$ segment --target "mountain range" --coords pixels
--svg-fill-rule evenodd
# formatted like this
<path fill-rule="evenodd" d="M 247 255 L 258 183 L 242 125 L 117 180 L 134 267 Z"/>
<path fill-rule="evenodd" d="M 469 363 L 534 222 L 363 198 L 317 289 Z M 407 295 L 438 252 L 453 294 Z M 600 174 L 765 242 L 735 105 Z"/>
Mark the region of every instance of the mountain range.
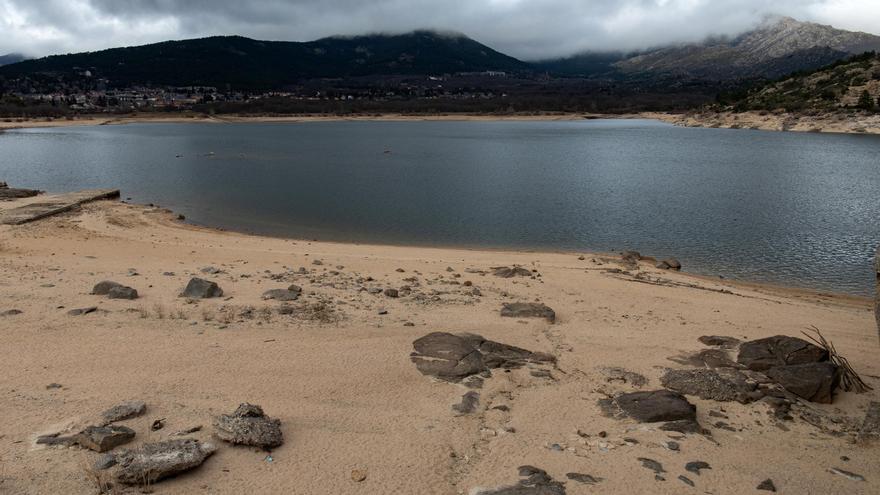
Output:
<path fill-rule="evenodd" d="M 519 77 L 583 78 L 633 82 L 649 81 L 655 84 L 680 84 L 687 81 L 727 84 L 775 78 L 794 72 L 814 69 L 862 52 L 880 49 L 880 36 L 840 30 L 829 26 L 797 21 L 790 18 L 772 18 L 750 31 L 733 38 L 715 38 L 696 43 L 665 46 L 633 53 L 588 53 L 552 60 L 526 62 L 499 52 L 461 34 L 420 31 L 398 35 L 375 35 L 326 38 L 310 42 L 260 41 L 237 36 L 228 36 L 168 42 L 28 60 L 0 67 L 0 77 L 8 80 L 25 77 L 63 79 L 84 76 L 107 79 L 113 86 L 147 85 L 210 86 L 248 90 L 280 89 L 310 80 L 360 78 L 379 78 L 398 75 L 417 76 L 470 73 L 501 72 Z"/>
<path fill-rule="evenodd" d="M 12 53 L 4 55 L 0 55 L 0 66 L 8 65 L 20 62 L 27 59 L 24 55 Z"/>

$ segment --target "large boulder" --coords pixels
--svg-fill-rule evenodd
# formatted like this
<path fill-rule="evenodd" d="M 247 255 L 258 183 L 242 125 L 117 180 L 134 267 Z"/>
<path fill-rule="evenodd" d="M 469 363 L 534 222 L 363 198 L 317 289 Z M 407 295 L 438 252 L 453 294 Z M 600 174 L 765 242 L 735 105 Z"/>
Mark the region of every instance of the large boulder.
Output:
<path fill-rule="evenodd" d="M 252 446 L 268 449 L 280 446 L 283 442 L 283 437 L 280 427 L 280 420 L 268 417 L 258 405 L 243 403 L 231 414 L 217 417 L 214 424 L 218 438 L 234 444 Z"/>
<path fill-rule="evenodd" d="M 500 313 L 501 317 L 526 318 L 543 318 L 547 320 L 551 323 L 555 322 L 556 316 L 555 311 L 546 305 L 539 303 L 530 303 L 519 302 L 515 303 L 504 303 Z"/>
<path fill-rule="evenodd" d="M 470 334 L 455 334 L 435 332 L 418 339 L 412 343 L 415 351 L 411 355 L 411 359 L 421 373 L 448 381 L 456 382 L 466 377 L 494 368 L 517 368 L 529 363 L 539 364 L 555 362 L 555 358 L 551 355 L 529 351 L 524 349 L 488 340 L 478 335 Z"/>
<path fill-rule="evenodd" d="M 222 289 L 214 282 L 195 277 L 188 282 L 188 283 L 185 289 L 180 295 L 182 297 L 186 297 L 190 299 L 199 299 L 219 297 L 223 295 Z"/>
<path fill-rule="evenodd" d="M 696 422 L 696 407 L 692 404 L 681 394 L 667 390 L 659 390 L 655 391 L 637 392 L 622 394 L 613 399 L 605 399 L 599 402 L 603 410 L 614 413 L 618 409 L 627 416 L 643 423 L 686 421 Z"/>
<path fill-rule="evenodd" d="M 772 337 L 746 342 L 741 344 L 737 361 L 748 368 L 755 371 L 765 371 L 778 366 L 814 363 L 827 361 L 829 357 L 828 351 L 799 338 L 779 335 Z"/>
<path fill-rule="evenodd" d="M 211 455 L 217 450 L 214 444 L 191 439 L 180 439 L 176 440 L 145 444 L 136 449 L 124 450 L 115 456 L 115 468 L 114 477 L 117 482 L 125 484 L 146 486 L 160 480 L 189 470 L 199 466 Z"/>
<path fill-rule="evenodd" d="M 131 441 L 135 436 L 135 431 L 125 426 L 91 426 L 74 436 L 73 441 L 83 447 L 101 453 L 106 452 Z"/>
<path fill-rule="evenodd" d="M 782 386 L 789 392 L 809 401 L 830 404 L 833 400 L 833 394 L 840 382 L 840 374 L 838 366 L 830 362 L 818 362 L 774 367 L 765 372 L 767 376 Z"/>

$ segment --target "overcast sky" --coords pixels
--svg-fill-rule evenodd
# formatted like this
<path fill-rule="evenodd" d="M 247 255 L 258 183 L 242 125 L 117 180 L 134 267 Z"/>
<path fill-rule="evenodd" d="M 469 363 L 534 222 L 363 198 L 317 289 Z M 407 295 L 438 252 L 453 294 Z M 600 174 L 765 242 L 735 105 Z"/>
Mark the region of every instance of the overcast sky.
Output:
<path fill-rule="evenodd" d="M 0 0 L 0 54 L 14 51 L 36 56 L 224 34 L 237 34 L 260 39 L 305 41 L 336 34 L 359 34 L 375 32 L 400 32 L 423 28 L 459 31 L 515 57 L 531 59 L 565 55 L 588 50 L 637 49 L 671 42 L 698 41 L 711 34 L 736 34 L 756 25 L 768 14 L 779 14 L 849 29 L 880 34 L 880 0 L 245 0 Z"/>

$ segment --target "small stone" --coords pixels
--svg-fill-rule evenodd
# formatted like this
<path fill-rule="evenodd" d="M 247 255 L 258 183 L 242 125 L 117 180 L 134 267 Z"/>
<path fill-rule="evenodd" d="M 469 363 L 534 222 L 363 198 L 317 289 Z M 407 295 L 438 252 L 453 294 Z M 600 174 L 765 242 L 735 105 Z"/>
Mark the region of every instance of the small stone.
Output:
<path fill-rule="evenodd" d="M 324 264 L 321 260 L 317 260 L 317 259 L 312 261 L 312 265 L 318 266 L 322 266 Z"/>
<path fill-rule="evenodd" d="M 680 449 L 680 445 L 678 442 L 672 441 L 668 441 L 667 444 L 667 448 L 672 451 L 679 451 Z"/>
<path fill-rule="evenodd" d="M 362 469 L 356 469 L 351 471 L 351 479 L 356 482 L 364 482 L 367 478 L 367 471 Z"/>
<path fill-rule="evenodd" d="M 479 404 L 480 395 L 476 392 L 471 391 L 463 395 L 461 399 L 461 402 L 452 406 L 453 410 L 461 415 L 470 414 L 476 411 Z"/>
<path fill-rule="evenodd" d="M 603 478 L 599 478 L 592 476 L 588 474 L 574 473 L 567 473 L 566 477 L 571 480 L 579 483 L 593 485 L 597 484 L 603 480 Z"/>
<path fill-rule="evenodd" d="M 837 474 L 851 481 L 858 481 L 863 482 L 867 480 L 861 475 L 851 472 L 837 468 L 832 468 L 828 470 L 833 474 Z"/>
<path fill-rule="evenodd" d="M 685 470 L 693 473 L 700 476 L 700 471 L 704 469 L 711 469 L 711 467 L 708 463 L 701 461 L 694 461 L 692 462 L 688 462 L 685 466 Z"/>
<path fill-rule="evenodd" d="M 771 479 L 766 479 L 759 484 L 756 488 L 758 490 L 776 492 L 777 490 L 774 483 Z"/>
<path fill-rule="evenodd" d="M 89 307 L 85 308 L 73 309 L 68 311 L 68 315 L 73 316 L 80 316 L 89 314 L 97 311 L 98 307 Z"/>
<path fill-rule="evenodd" d="M 725 349 L 734 349 L 740 345 L 741 341 L 735 338 L 726 336 L 702 336 L 697 340 L 707 346 L 718 347 Z"/>
<path fill-rule="evenodd" d="M 63 387 L 61 384 L 55 383 L 51 383 L 45 387 L 48 390 L 55 389 L 59 389 Z"/>
<path fill-rule="evenodd" d="M 286 302 L 293 301 L 297 300 L 301 294 L 301 289 L 298 291 L 287 289 L 272 289 L 263 293 L 262 298 L 265 300 L 274 300 Z"/>
<path fill-rule="evenodd" d="M 139 416 L 145 412 L 146 408 L 146 404 L 142 401 L 133 400 L 120 403 L 105 411 L 101 415 L 105 425 Z"/>
<path fill-rule="evenodd" d="M 657 474 L 664 473 L 666 472 L 661 463 L 655 460 L 649 458 L 639 457 L 638 459 L 642 464 L 642 466 L 653 471 Z"/>
<path fill-rule="evenodd" d="M 11 310 L 7 310 L 0 312 L 0 317 L 16 316 L 17 315 L 23 314 L 23 311 L 22 311 L 18 309 L 9 309 Z"/>
<path fill-rule="evenodd" d="M 539 303 L 526 303 L 520 302 L 518 303 L 504 303 L 500 313 L 502 317 L 523 318 L 543 318 L 553 324 L 556 319 L 555 311 L 543 304 Z"/>
<path fill-rule="evenodd" d="M 529 270 L 519 266 L 515 266 L 513 267 L 496 267 L 491 270 L 493 270 L 492 274 L 497 277 L 505 278 L 522 277 L 528 277 L 532 276 L 532 272 Z"/>
<path fill-rule="evenodd" d="M 695 484 L 695 483 L 684 475 L 680 475 L 679 474 L 678 479 L 684 483 L 694 488 Z"/>
<path fill-rule="evenodd" d="M 383 292 L 385 296 L 392 298 L 396 298 L 399 297 L 399 291 L 396 289 L 390 288 L 386 288 Z"/>

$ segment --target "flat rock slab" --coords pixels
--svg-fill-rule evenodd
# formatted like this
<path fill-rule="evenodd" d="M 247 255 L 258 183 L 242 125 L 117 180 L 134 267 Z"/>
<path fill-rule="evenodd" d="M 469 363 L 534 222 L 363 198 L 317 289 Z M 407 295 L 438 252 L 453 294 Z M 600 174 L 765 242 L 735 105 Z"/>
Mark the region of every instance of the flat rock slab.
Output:
<path fill-rule="evenodd" d="M 733 369 L 698 369 L 694 370 L 668 370 L 660 377 L 661 384 L 668 389 L 687 395 L 693 395 L 708 400 L 723 401 L 735 401 L 745 404 L 761 398 L 763 394 L 757 391 L 758 383 L 749 379 L 745 374 Z"/>
<path fill-rule="evenodd" d="M 125 426 L 91 426 L 74 436 L 73 441 L 77 444 L 85 448 L 101 453 L 106 452 L 131 441 L 135 436 L 135 431 Z"/>
<path fill-rule="evenodd" d="M 829 362 L 820 362 L 782 366 L 778 366 L 766 371 L 766 375 L 784 388 L 789 392 L 809 401 L 829 404 L 833 402 L 833 394 L 840 382 L 840 373 L 837 365 Z"/>
<path fill-rule="evenodd" d="M 176 440 L 145 444 L 137 449 L 125 450 L 117 454 L 114 475 L 116 481 L 124 484 L 135 485 L 148 485 L 160 480 L 189 470 L 199 466 L 211 455 L 216 451 L 216 445 L 207 442 L 203 443 L 193 439 L 180 439 Z"/>
<path fill-rule="evenodd" d="M 413 341 L 414 351 L 411 355 L 411 359 L 421 373 L 451 382 L 457 382 L 466 377 L 497 368 L 515 369 L 530 363 L 534 364 L 555 363 L 555 357 L 544 353 L 540 353 L 488 340 L 478 335 L 470 334 L 455 334 L 435 332 Z"/>
<path fill-rule="evenodd" d="M 556 316 L 555 311 L 544 304 L 538 303 L 530 303 L 519 302 L 515 303 L 504 303 L 500 313 L 501 317 L 524 318 L 543 318 L 547 320 L 551 323 L 555 322 Z"/>
<path fill-rule="evenodd" d="M 253 446 L 267 449 L 280 446 L 283 442 L 283 437 L 280 427 L 280 420 L 268 417 L 258 405 L 243 403 L 231 414 L 218 416 L 213 424 L 219 439 L 235 444 Z"/>
<path fill-rule="evenodd" d="M 123 402 L 112 407 L 103 412 L 101 416 L 105 426 L 106 425 L 119 421 L 121 421 L 142 415 L 146 409 L 146 404 L 142 401 L 133 400 Z"/>
<path fill-rule="evenodd" d="M 729 350 L 734 349 L 740 345 L 741 340 L 733 337 L 725 336 L 716 336 L 703 336 L 699 337 L 698 341 L 707 346 L 718 347 Z"/>
<path fill-rule="evenodd" d="M 600 407 L 608 414 L 616 416 L 621 413 L 643 423 L 686 421 L 696 422 L 696 407 L 692 404 L 681 394 L 667 390 L 637 392 L 622 394 L 612 399 L 606 399 L 600 400 Z"/>
<path fill-rule="evenodd" d="M 727 352 L 722 349 L 704 349 L 694 353 L 690 353 L 669 357 L 669 360 L 682 365 L 700 368 L 742 368 L 743 366 L 738 363 L 731 360 Z"/>
<path fill-rule="evenodd" d="M 566 495 L 564 484 L 553 480 L 544 470 L 531 466 L 521 466 L 519 469 L 519 474 L 522 480 L 516 485 L 487 490 L 481 490 L 475 491 L 476 495 Z"/>
<path fill-rule="evenodd" d="M 829 356 L 827 351 L 802 339 L 782 335 L 746 342 L 741 344 L 737 361 L 748 368 L 755 371 L 765 371 L 777 366 L 794 365 L 828 361 Z"/>
<path fill-rule="evenodd" d="M 0 224 L 13 225 L 19 225 L 39 220 L 72 210 L 86 203 L 108 199 L 117 199 L 121 192 L 117 189 L 97 189 L 46 196 L 41 202 L 25 205 L 0 212 Z"/>
<path fill-rule="evenodd" d="M 262 298 L 265 300 L 275 300 L 285 302 L 294 301 L 298 299 L 301 294 L 301 290 L 281 289 L 272 289 L 263 293 Z"/>

